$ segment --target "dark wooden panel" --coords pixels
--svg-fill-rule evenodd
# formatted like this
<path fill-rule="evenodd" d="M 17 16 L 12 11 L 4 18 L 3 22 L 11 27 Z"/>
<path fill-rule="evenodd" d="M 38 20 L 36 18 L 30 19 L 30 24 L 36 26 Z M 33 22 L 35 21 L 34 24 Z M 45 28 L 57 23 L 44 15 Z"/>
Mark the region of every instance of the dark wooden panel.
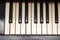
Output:
<path fill-rule="evenodd" d="M 0 40 L 60 40 L 60 36 L 0 36 Z"/>
<path fill-rule="evenodd" d="M 47 2 L 47 1 L 50 2 L 54 2 L 55 1 L 60 2 L 60 0 L 37 0 L 37 2 L 42 2 L 40 1 Z M 28 0 L 28 2 L 34 2 L 36 0 Z M 19 2 L 19 0 L 13 0 L 13 2 Z M 22 0 L 22 2 L 25 2 L 27 0 Z M 5 2 L 10 2 L 10 0 L 6 0 L 7 1 Z M 2 1 L 2 0 L 1 1 L 3 2 L 4 1 L 6 1 L 4 0 Z"/>

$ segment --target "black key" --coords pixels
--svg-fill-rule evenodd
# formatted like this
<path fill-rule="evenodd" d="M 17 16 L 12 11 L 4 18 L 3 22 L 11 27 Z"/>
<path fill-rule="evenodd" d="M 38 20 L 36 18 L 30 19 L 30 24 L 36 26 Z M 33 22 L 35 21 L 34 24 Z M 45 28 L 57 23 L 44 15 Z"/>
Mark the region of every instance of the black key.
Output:
<path fill-rule="evenodd" d="M 28 2 L 25 2 L 25 23 L 28 23 Z"/>
<path fill-rule="evenodd" d="M 5 5 L 6 7 L 5 3 L 0 3 L 0 34 L 4 34 L 4 30 L 5 26 L 4 28 L 5 24 L 4 26 L 5 18 Z"/>
<path fill-rule="evenodd" d="M 12 23 L 13 13 L 13 4 L 14 3 L 10 2 L 10 6 L 9 17 L 9 23 Z"/>
<path fill-rule="evenodd" d="M 49 5 L 48 4 L 50 3 L 46 3 L 46 23 L 49 23 Z"/>
<path fill-rule="evenodd" d="M 58 5 L 59 4 L 55 3 L 55 23 L 58 23 Z"/>
<path fill-rule="evenodd" d="M 18 22 L 21 23 L 22 23 L 22 2 L 19 2 L 19 18 Z"/>
<path fill-rule="evenodd" d="M 40 6 L 40 23 L 43 23 L 43 3 L 41 1 Z"/>
<path fill-rule="evenodd" d="M 37 2 L 34 2 L 34 23 L 37 23 Z"/>

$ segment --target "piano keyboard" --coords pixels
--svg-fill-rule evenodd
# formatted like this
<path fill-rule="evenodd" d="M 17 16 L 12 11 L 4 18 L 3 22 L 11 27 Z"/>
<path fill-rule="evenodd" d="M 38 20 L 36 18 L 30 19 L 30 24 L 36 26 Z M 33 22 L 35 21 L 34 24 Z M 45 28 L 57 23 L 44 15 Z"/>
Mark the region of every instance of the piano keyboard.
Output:
<path fill-rule="evenodd" d="M 56 35 L 60 34 L 60 3 L 54 2 L 56 3 L 52 2 L 54 3 L 42 2 L 6 2 L 5 4 L 1 3 L 0 4 L 0 24 L 1 22 L 0 27 L 0 34 L 10 35 L 10 34 L 14 35 L 13 34 L 19 35 L 17 34 L 21 35 L 19 34 L 24 35 Z M 4 19 L 5 19 L 5 20 L 4 21 Z"/>

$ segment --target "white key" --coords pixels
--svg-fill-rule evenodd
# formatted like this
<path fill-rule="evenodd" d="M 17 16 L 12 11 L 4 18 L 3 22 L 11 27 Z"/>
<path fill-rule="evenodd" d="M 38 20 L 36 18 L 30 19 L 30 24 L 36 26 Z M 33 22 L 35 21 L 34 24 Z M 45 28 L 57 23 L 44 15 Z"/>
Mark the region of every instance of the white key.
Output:
<path fill-rule="evenodd" d="M 16 6 L 16 34 L 20 34 L 20 27 L 21 27 L 19 23 L 18 23 L 19 11 L 19 3 L 17 1 Z"/>
<path fill-rule="evenodd" d="M 23 1 L 22 6 L 22 19 L 21 30 L 21 34 L 25 34 L 25 3 Z"/>
<path fill-rule="evenodd" d="M 36 34 L 36 30 L 37 32 L 36 27 L 37 26 L 34 22 L 34 3 L 32 3 L 32 34 Z"/>
<path fill-rule="evenodd" d="M 46 30 L 47 30 L 46 27 L 47 29 L 46 24 L 46 5 L 47 4 L 43 3 L 43 21 L 44 19 L 42 26 L 42 33 L 43 35 L 47 33 Z"/>
<path fill-rule="evenodd" d="M 37 20 L 38 18 L 37 25 L 37 34 L 41 34 L 41 29 L 40 18 L 40 3 L 37 3 Z"/>
<path fill-rule="evenodd" d="M 58 26 L 58 34 L 60 34 L 60 3 L 58 3 L 58 17 L 59 21 Z"/>
<path fill-rule="evenodd" d="M 53 34 L 57 34 L 57 27 L 58 27 L 56 23 L 55 22 L 55 6 L 53 2 L 52 5 L 52 15 L 53 27 L 52 25 L 53 29 Z"/>
<path fill-rule="evenodd" d="M 15 29 L 16 31 L 16 25 L 15 18 L 16 18 L 15 14 L 16 16 L 15 12 L 16 14 L 16 9 L 15 8 L 16 4 L 14 2 L 13 5 L 13 19 L 12 17 L 13 21 L 10 25 L 11 29 L 10 27 L 10 34 L 15 34 L 16 33 Z"/>
<path fill-rule="evenodd" d="M 31 3 L 28 3 L 28 24 L 26 24 L 26 34 L 31 34 Z"/>
<path fill-rule="evenodd" d="M 51 11 L 51 3 L 49 3 L 49 23 L 47 24 L 48 30 L 48 34 L 52 34 L 52 20 L 51 17 L 52 19 L 51 14 L 52 14 Z"/>
<path fill-rule="evenodd" d="M 8 1 L 6 4 L 6 8 L 5 13 L 6 11 L 5 16 L 5 34 L 9 34 L 9 13 L 10 3 Z"/>

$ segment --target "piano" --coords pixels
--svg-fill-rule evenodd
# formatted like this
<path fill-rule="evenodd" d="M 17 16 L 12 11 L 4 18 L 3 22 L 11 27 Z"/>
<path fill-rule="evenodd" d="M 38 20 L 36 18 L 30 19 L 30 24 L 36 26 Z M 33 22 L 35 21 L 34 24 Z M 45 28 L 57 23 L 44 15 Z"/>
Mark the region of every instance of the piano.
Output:
<path fill-rule="evenodd" d="M 60 40 L 60 0 L 2 0 L 4 1 L 1 0 L 0 3 L 0 40 Z"/>

